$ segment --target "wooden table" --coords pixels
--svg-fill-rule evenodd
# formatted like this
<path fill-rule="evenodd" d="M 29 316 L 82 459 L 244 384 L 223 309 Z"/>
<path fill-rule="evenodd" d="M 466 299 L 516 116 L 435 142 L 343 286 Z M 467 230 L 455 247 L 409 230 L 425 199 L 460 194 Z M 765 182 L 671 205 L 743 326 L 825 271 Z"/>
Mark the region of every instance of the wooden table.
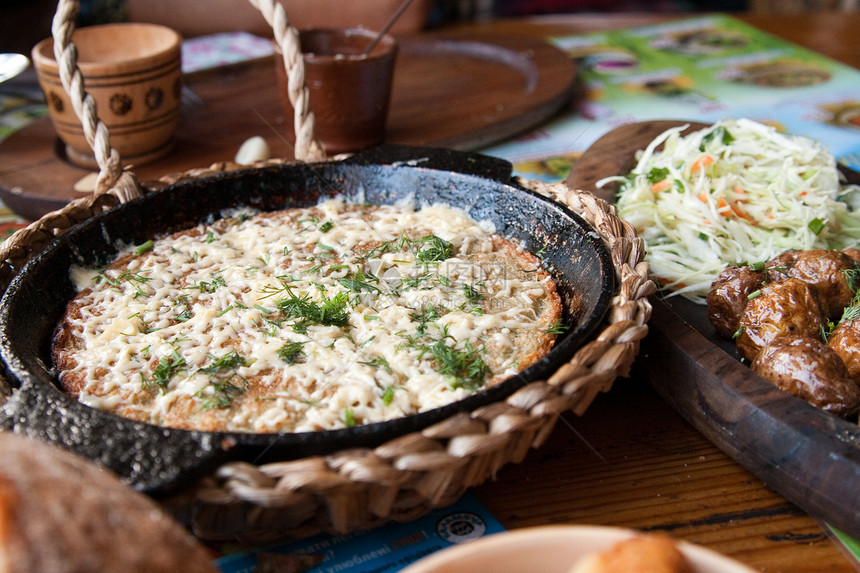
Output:
<path fill-rule="evenodd" d="M 610 393 L 600 396 L 582 417 L 566 414 L 544 447 L 532 452 L 522 464 L 503 468 L 496 480 L 474 489 L 475 495 L 504 526 L 510 529 L 547 524 L 601 524 L 664 532 L 716 550 L 766 572 L 855 571 L 854 565 L 830 538 L 821 524 L 769 488 L 698 433 L 649 386 L 640 367 L 635 368 L 630 378 L 618 380 Z M 751 24 L 860 69 L 860 13 L 789 16 L 739 16 Z M 512 37 L 543 37 L 548 35 L 583 33 L 649 24 L 671 19 L 666 15 L 577 15 L 459 25 L 454 31 L 467 35 L 503 34 Z M 654 351 L 645 341 L 640 359 Z M 258 118 L 254 130 L 268 127 Z M 229 128 L 242 131 L 243 126 L 238 123 Z"/>
<path fill-rule="evenodd" d="M 569 102 L 575 88 L 576 64 L 563 52 L 545 42 L 541 36 L 489 35 L 441 31 L 400 39 L 385 140 L 389 144 L 421 145 L 459 149 L 475 149 L 533 128 L 557 113 Z M 293 117 L 285 113 L 277 92 L 273 57 L 263 58 L 231 66 L 222 66 L 184 74 L 185 96 L 171 151 L 159 159 L 139 166 L 124 157 L 123 166 L 130 167 L 141 182 L 233 159 L 242 143 L 252 136 L 263 136 L 275 158 L 291 158 L 294 152 Z M 36 219 L 82 195 L 74 190 L 77 181 L 97 168 L 94 159 L 91 166 L 70 163 L 48 117 L 43 117 L 19 130 L 0 143 L 0 200 L 25 219 Z"/>
<path fill-rule="evenodd" d="M 645 380 L 643 365 L 649 352 L 660 352 L 645 341 L 638 365 L 629 379 L 619 379 L 609 393 L 600 397 L 580 419 L 569 413 L 558 425 L 547 444 L 532 453 L 521 465 L 505 467 L 495 481 L 474 489 L 478 499 L 509 529 L 548 524 L 599 524 L 660 531 L 713 549 L 766 572 L 855 571 L 855 564 L 830 537 L 821 523 L 813 519 L 724 454 L 667 405 Z M 741 14 L 740 18 L 766 31 L 860 68 L 859 13 L 770 17 Z M 543 34 L 570 34 L 644 25 L 666 20 L 665 15 L 572 15 L 521 21 L 500 21 L 463 26 L 472 33 Z"/>

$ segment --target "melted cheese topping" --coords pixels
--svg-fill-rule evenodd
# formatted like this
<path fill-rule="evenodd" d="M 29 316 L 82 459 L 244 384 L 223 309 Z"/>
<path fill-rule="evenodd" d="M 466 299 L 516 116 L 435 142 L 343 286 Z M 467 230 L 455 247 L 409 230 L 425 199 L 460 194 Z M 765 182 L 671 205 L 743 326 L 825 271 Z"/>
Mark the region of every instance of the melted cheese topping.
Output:
<path fill-rule="evenodd" d="M 335 199 L 310 208 L 258 214 L 242 213 L 128 250 L 104 272 L 78 269 L 72 273 L 81 290 L 57 330 L 54 353 L 61 383 L 84 404 L 157 425 L 208 430 L 264 432 L 308 431 L 346 427 L 395 418 L 442 406 L 514 374 L 548 352 L 561 308 L 553 282 L 534 257 L 483 228 L 459 210 L 437 205 L 416 211 L 401 207 L 349 205 Z"/>

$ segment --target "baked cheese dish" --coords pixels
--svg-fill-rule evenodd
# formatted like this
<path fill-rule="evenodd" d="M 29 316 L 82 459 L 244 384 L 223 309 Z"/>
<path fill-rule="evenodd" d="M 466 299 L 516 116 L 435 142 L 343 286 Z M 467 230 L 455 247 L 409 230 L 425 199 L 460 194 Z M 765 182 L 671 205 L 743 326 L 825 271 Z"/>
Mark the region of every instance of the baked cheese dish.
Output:
<path fill-rule="evenodd" d="M 239 209 L 216 221 L 125 249 L 106 269 L 72 269 L 79 291 L 56 328 L 52 352 L 61 387 L 86 405 L 159 426 L 197 430 L 265 433 L 314 431 L 349 427 L 402 417 L 446 405 L 512 376 L 547 354 L 561 328 L 562 304 L 554 283 L 539 258 L 453 207 L 431 206 L 417 210 L 402 206 L 370 206 L 331 200 L 315 206 L 262 213 Z"/>

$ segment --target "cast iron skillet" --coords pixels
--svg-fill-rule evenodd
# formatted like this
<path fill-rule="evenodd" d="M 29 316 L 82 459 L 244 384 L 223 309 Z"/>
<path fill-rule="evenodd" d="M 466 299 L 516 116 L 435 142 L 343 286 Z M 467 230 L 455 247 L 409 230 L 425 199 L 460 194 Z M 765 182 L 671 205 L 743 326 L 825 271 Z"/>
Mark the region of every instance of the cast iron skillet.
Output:
<path fill-rule="evenodd" d="M 231 459 L 260 463 L 324 454 L 351 447 L 371 447 L 442 420 L 459 411 L 470 411 L 478 406 L 502 400 L 526 383 L 547 377 L 571 357 L 601 323 L 614 290 L 614 267 L 599 235 L 576 215 L 558 204 L 512 184 L 510 163 L 477 154 L 438 149 L 388 146 L 358 155 L 344 162 L 264 167 L 180 183 L 128 202 L 70 229 L 29 262 L 11 282 L 0 303 L 0 354 L 8 379 L 16 390 L 0 413 L 0 426 L 57 444 L 110 468 L 131 485 L 142 491 L 161 492 L 173 489 Z M 164 234 L 185 229 L 235 206 L 248 206 L 266 211 L 306 205 L 337 195 L 385 205 L 412 198 L 417 206 L 439 202 L 464 208 L 476 219 L 492 221 L 501 235 L 521 240 L 531 252 L 542 252 L 554 275 L 565 306 L 565 322 L 570 328 L 546 357 L 517 376 L 459 402 L 405 418 L 342 430 L 285 434 L 216 433 L 168 429 L 131 421 L 83 405 L 59 391 L 50 358 L 51 333 L 75 291 L 69 276 L 70 265 L 100 265 L 114 258 L 119 244 L 137 244 Z"/>

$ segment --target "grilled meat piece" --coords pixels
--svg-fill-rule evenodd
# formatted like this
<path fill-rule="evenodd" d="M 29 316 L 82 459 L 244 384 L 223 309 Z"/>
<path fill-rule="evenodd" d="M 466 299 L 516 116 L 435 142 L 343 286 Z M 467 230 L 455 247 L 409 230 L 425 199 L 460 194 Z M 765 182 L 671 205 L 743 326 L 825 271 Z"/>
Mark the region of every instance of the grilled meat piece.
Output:
<path fill-rule="evenodd" d="M 843 251 L 835 250 L 814 249 L 802 251 L 788 251 L 768 262 L 766 268 L 771 282 L 789 278 L 798 278 L 811 285 L 819 301 L 822 311 L 826 317 L 833 319 L 840 316 L 844 307 L 849 305 L 854 295 L 851 282 L 845 272 L 858 268 L 858 263 Z"/>
<path fill-rule="evenodd" d="M 751 365 L 752 370 L 781 389 L 794 395 L 821 409 L 843 417 L 855 414 L 860 408 L 860 388 L 852 379 L 844 363 L 834 350 L 817 338 L 790 335 L 777 338 L 770 342 L 758 355 Z"/>
<path fill-rule="evenodd" d="M 707 296 L 708 315 L 712 324 L 719 334 L 730 339 L 738 330 L 741 317 L 749 301 L 749 295 L 762 288 L 766 281 L 766 274 L 762 271 L 755 271 L 747 265 L 728 267 L 715 279 Z"/>
<path fill-rule="evenodd" d="M 795 278 L 768 284 L 761 289 L 761 295 L 750 300 L 740 320 L 741 331 L 737 339 L 737 350 L 743 358 L 752 361 L 766 345 L 778 337 L 793 335 L 815 337 L 819 336 L 823 322 L 823 316 L 817 299 L 811 286 L 802 280 Z"/>

